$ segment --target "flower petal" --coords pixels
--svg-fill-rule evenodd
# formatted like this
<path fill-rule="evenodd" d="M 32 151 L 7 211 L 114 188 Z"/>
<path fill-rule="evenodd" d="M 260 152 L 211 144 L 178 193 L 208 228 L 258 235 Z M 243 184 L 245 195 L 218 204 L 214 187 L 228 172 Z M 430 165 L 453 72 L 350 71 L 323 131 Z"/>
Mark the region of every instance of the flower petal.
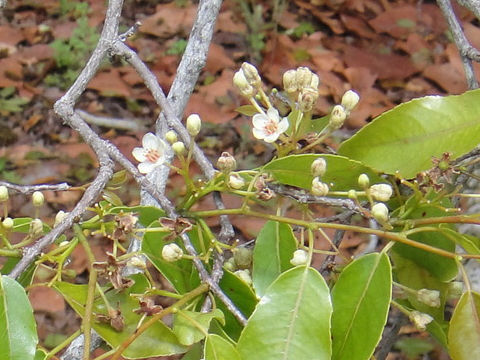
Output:
<path fill-rule="evenodd" d="M 159 139 L 155 134 L 151 133 L 146 133 L 143 137 L 142 142 L 143 148 L 147 149 L 145 150 L 152 149 L 157 149 L 158 145 Z"/>
<path fill-rule="evenodd" d="M 260 139 L 260 140 L 265 138 L 265 131 L 264 133 L 263 129 L 253 128 L 252 131 L 255 138 Z"/>
<path fill-rule="evenodd" d="M 151 172 L 156 166 L 159 166 L 155 163 L 147 162 L 143 162 L 138 165 L 138 169 L 142 174 L 146 174 Z"/>
<path fill-rule="evenodd" d="M 280 134 L 281 133 L 275 132 L 274 133 L 267 135 L 263 140 L 268 143 L 272 143 L 276 141 L 278 138 Z"/>
<path fill-rule="evenodd" d="M 145 150 L 143 147 L 136 147 L 132 150 L 132 154 L 137 161 L 142 162 L 146 161 Z"/>
<path fill-rule="evenodd" d="M 270 120 L 275 122 L 276 123 L 280 122 L 279 121 L 279 113 L 277 109 L 273 107 L 270 107 L 267 111 L 267 115 Z"/>
<path fill-rule="evenodd" d="M 259 113 L 258 113 L 254 115 L 252 119 L 252 123 L 255 128 L 259 128 L 260 129 L 264 128 L 269 121 L 268 117 L 266 115 Z"/>
<path fill-rule="evenodd" d="M 279 134 L 283 133 L 287 130 L 289 126 L 289 122 L 287 117 L 284 117 L 280 122 L 278 125 L 277 130 L 277 131 Z"/>

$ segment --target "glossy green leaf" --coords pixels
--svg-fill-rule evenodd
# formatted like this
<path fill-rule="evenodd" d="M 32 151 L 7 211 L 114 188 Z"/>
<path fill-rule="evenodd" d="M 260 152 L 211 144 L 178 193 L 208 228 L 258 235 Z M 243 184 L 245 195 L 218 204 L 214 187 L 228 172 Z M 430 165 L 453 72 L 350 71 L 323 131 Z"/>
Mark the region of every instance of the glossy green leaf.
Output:
<path fill-rule="evenodd" d="M 212 320 L 217 319 L 224 323 L 224 318 L 223 313 L 218 309 L 216 309 L 209 313 L 202 313 L 185 310 L 179 310 L 175 315 L 173 326 L 173 331 L 182 345 L 189 346 L 203 339 L 208 331 Z"/>
<path fill-rule="evenodd" d="M 181 359 L 184 360 L 202 360 L 203 358 L 203 354 L 204 348 L 202 343 L 196 343 L 190 347 L 188 352 L 183 355 Z"/>
<path fill-rule="evenodd" d="M 252 116 L 259 112 L 258 111 L 253 105 L 243 105 L 241 106 L 236 108 L 235 111 L 243 115 L 248 116 Z"/>
<path fill-rule="evenodd" d="M 467 360 L 480 359 L 480 294 L 471 291 L 467 291 L 462 296 L 457 304 L 452 317 L 448 334 L 449 348 L 449 354 L 453 360 Z"/>
<path fill-rule="evenodd" d="M 265 171 L 272 174 L 275 179 L 283 184 L 295 186 L 310 190 L 313 178 L 310 168 L 313 161 L 320 157 L 324 158 L 327 163 L 327 170 L 324 176 L 322 176 L 322 181 L 329 184 L 331 190 L 338 191 L 347 191 L 351 189 L 361 190 L 358 185 L 358 176 L 363 173 L 369 175 L 371 184 L 385 182 L 369 168 L 356 161 L 351 160 L 343 156 L 329 155 L 304 154 L 302 155 L 292 155 L 274 160 L 264 166 Z"/>
<path fill-rule="evenodd" d="M 135 332 L 142 316 L 133 311 L 140 307 L 137 299 L 130 294 L 140 294 L 144 293 L 149 285 L 144 275 L 140 274 L 130 276 L 136 282 L 133 286 L 122 291 L 111 290 L 105 293 L 109 303 L 113 306 L 119 306 L 125 325 L 122 331 L 117 331 L 109 324 L 94 321 L 92 324 L 93 329 L 113 348 L 117 347 L 132 334 Z M 138 337 L 122 354 L 126 358 L 135 359 L 158 356 L 164 356 L 182 353 L 186 352 L 188 348 L 179 343 L 177 338 L 171 329 L 161 321 L 158 321 Z M 83 317 L 85 310 L 85 305 L 87 294 L 87 285 L 77 285 L 63 282 L 55 283 L 55 289 L 60 292 L 65 299 L 69 304 L 79 315 Z M 107 309 L 100 296 L 97 294 L 93 309 L 94 314 L 107 314 Z"/>
<path fill-rule="evenodd" d="M 38 340 L 35 321 L 32 308 L 25 291 L 23 287 L 13 279 L 7 276 L 1 275 L 0 278 L 0 359 L 5 360 L 33 360 L 35 356 L 36 348 Z"/>
<path fill-rule="evenodd" d="M 427 96 L 404 103 L 384 113 L 363 128 L 355 135 L 341 144 L 338 150 L 339 154 L 359 161 L 379 171 L 389 174 L 394 174 L 397 170 L 404 178 L 413 178 L 418 172 L 432 168 L 431 156 L 440 157 L 445 152 L 451 153 L 453 159 L 473 149 L 480 141 L 480 123 L 478 116 L 480 109 L 480 90 L 473 90 L 458 96 Z"/>
<path fill-rule="evenodd" d="M 235 305 L 247 319 L 252 314 L 258 301 L 256 296 L 251 287 L 231 272 L 225 269 L 224 270 L 224 274 L 219 284 L 224 293 L 232 300 Z M 216 303 L 218 308 L 222 310 L 225 316 L 225 324 L 223 328 L 227 335 L 236 340 L 238 339 L 243 328 L 243 327 L 225 306 L 223 303 L 217 300 Z"/>
<path fill-rule="evenodd" d="M 34 359 L 35 360 L 45 360 L 47 356 L 47 354 L 44 350 L 40 349 L 37 349 Z"/>
<path fill-rule="evenodd" d="M 258 235 L 255 244 L 253 256 L 253 282 L 257 295 L 261 298 L 270 284 L 283 272 L 294 266 L 289 263 L 297 246 L 297 241 L 291 229 L 290 225 L 273 221 L 268 221 L 264 226 Z"/>
<path fill-rule="evenodd" d="M 235 347 L 229 342 L 223 338 L 215 334 L 208 334 L 205 344 L 205 351 L 204 356 L 205 360 L 241 360 L 240 355 Z"/>
<path fill-rule="evenodd" d="M 296 267 L 281 274 L 271 285 L 263 296 L 249 320 L 240 337 L 237 348 L 243 359 L 256 360 L 296 360 L 300 359 L 319 360 L 329 360 L 331 356 L 330 322 L 332 309 L 328 288 L 322 276 L 315 269 L 308 267 Z"/>
<path fill-rule="evenodd" d="M 195 288 L 199 283 L 199 278 L 191 260 L 182 259 L 175 262 L 169 262 L 163 259 L 162 255 L 161 255 L 163 247 L 172 241 L 165 241 L 165 238 L 171 233 L 165 232 L 146 232 L 142 242 L 142 250 L 152 263 L 172 285 L 179 294 L 183 294 Z M 195 230 L 188 233 L 193 243 L 198 243 L 197 228 Z M 159 222 L 154 222 L 150 225 L 154 227 L 160 226 Z"/>
<path fill-rule="evenodd" d="M 364 256 L 350 263 L 342 272 L 332 291 L 333 312 L 332 319 L 333 353 L 332 360 L 369 360 L 374 351 L 376 346 L 380 340 L 387 318 L 391 298 L 392 280 L 391 266 L 388 256 L 383 253 L 374 253 Z"/>

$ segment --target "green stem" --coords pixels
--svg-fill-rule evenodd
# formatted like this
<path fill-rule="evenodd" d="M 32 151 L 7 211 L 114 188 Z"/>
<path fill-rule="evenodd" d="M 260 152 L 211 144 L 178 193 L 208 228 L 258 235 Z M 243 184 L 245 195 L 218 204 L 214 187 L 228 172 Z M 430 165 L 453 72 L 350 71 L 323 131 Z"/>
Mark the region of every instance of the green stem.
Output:
<path fill-rule="evenodd" d="M 11 257 L 21 257 L 22 255 L 22 251 L 18 249 L 0 249 L 0 256 Z"/>

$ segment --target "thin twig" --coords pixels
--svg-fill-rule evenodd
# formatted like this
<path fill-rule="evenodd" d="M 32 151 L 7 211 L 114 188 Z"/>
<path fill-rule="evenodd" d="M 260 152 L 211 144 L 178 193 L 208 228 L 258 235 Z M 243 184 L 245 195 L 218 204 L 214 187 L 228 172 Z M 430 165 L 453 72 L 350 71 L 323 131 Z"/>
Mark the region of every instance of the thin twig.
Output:
<path fill-rule="evenodd" d="M 140 125 L 139 121 L 132 119 L 126 119 L 107 117 L 94 115 L 80 109 L 76 109 L 75 112 L 85 121 L 90 124 L 111 128 L 123 130 L 138 131 L 144 130 L 144 126 Z"/>
<path fill-rule="evenodd" d="M 20 185 L 2 181 L 0 181 L 0 186 L 4 186 L 10 189 L 23 194 L 30 194 L 36 191 L 65 191 L 70 189 L 71 187 L 68 183 L 50 184 L 26 185 Z"/>

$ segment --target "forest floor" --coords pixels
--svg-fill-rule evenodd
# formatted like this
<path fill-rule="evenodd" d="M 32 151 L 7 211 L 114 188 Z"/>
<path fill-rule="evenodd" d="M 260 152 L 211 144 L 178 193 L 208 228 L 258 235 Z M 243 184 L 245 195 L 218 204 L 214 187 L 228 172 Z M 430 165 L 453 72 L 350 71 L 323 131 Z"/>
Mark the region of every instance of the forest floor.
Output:
<path fill-rule="evenodd" d="M 204 123 L 198 144 L 215 160 L 223 150 L 235 154 L 240 168 L 253 167 L 259 159 L 269 159 L 271 152 L 252 140 L 250 120 L 235 111 L 244 101 L 232 87 L 232 76 L 244 60 L 257 66 L 268 88 L 281 88 L 283 72 L 299 66 L 307 66 L 320 76 L 320 97 L 313 113 L 319 116 L 327 114 L 349 88 L 360 93 L 361 101 L 346 123 L 343 135 L 348 135 L 395 105 L 425 95 L 459 94 L 467 90 L 462 63 L 442 15 L 434 1 L 340 0 L 282 0 L 260 1 L 226 0 L 223 4 L 209 52 L 208 61 L 184 114 L 199 113 Z M 75 132 L 63 124 L 53 113 L 52 106 L 71 84 L 95 45 L 105 14 L 104 1 L 10 0 L 6 9 L 0 12 L 0 180 L 26 184 L 66 182 L 79 186 L 91 180 L 96 172 L 95 156 Z M 130 129 L 92 125 L 97 132 L 114 143 L 132 160 L 131 150 L 138 145 L 143 134 L 151 130 L 159 110 L 149 92 L 133 69 L 120 59 L 112 58 L 89 84 L 77 107 L 91 115 L 110 117 L 129 122 Z M 163 2 L 143 0 L 125 0 L 121 30 L 126 30 L 138 20 L 142 23 L 137 34 L 128 41 L 155 74 L 166 93 L 171 85 L 195 16 L 196 4 L 186 0 Z M 62 298 L 48 288 L 38 287 L 29 292 L 39 324 L 39 332 L 44 345 L 51 347 L 78 326 L 78 319 L 74 317 Z M 40 215 L 51 222 L 56 212 L 70 209 L 80 196 L 80 192 L 45 193 L 47 204 Z M 480 28 L 476 19 L 466 9 L 456 6 L 456 14 L 462 21 L 465 33 L 473 46 L 480 48 Z M 11 200 L 11 213 L 15 216 L 28 216 L 33 212 L 30 199 L 16 194 Z M 128 206 L 139 202 L 138 190 L 133 184 L 122 189 L 121 198 Z M 245 238 L 252 237 L 261 225 L 239 220 L 234 224 Z M 79 274 L 85 273 L 86 261 L 84 255 L 74 253 L 71 267 Z M 359 238 L 353 238 L 343 246 L 358 247 Z M 109 244 L 99 243 L 96 251 L 101 254 Z M 177 189 L 171 188 L 169 195 L 174 196 Z"/>

